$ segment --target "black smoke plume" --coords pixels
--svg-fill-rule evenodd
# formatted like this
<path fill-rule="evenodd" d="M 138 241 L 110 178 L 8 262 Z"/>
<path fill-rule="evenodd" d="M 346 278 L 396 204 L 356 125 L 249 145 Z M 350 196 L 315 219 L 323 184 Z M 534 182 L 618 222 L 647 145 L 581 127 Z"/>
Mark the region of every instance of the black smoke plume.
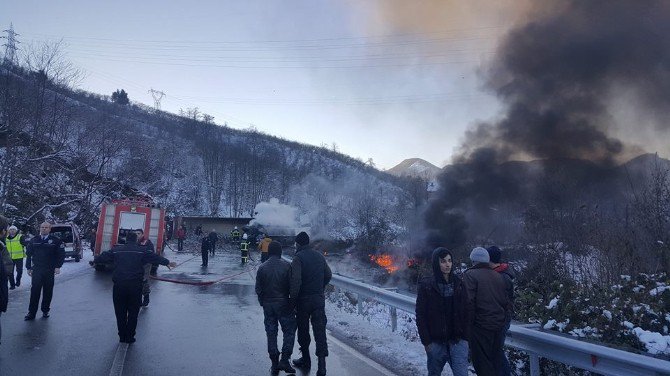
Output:
<path fill-rule="evenodd" d="M 611 111 L 615 99 L 630 98 L 630 110 L 652 119 L 644 125 L 667 131 L 670 125 L 670 2 L 662 0 L 639 1 L 635 0 L 540 1 L 538 7 L 531 12 L 526 22 L 511 30 L 497 49 L 496 57 L 484 76 L 486 87 L 493 91 L 504 106 L 504 111 L 498 120 L 477 125 L 466 134 L 465 140 L 450 166 L 440 178 L 441 189 L 425 215 L 431 245 L 440 244 L 456 247 L 466 243 L 466 229 L 472 226 L 471 218 L 486 218 L 492 209 L 506 202 L 522 200 L 538 192 L 537 180 L 529 181 L 524 173 L 516 175 L 512 160 L 540 160 L 538 167 L 546 173 L 546 161 L 567 160 L 585 160 L 603 168 L 611 167 L 631 149 L 630 145 L 614 136 Z M 629 129 L 643 125 L 628 124 Z"/>

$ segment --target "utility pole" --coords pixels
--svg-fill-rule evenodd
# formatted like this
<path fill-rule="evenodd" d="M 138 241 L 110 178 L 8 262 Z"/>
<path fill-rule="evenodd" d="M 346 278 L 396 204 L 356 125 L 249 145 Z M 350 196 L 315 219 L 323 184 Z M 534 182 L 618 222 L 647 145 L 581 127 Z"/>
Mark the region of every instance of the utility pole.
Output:
<path fill-rule="evenodd" d="M 5 50 L 4 61 L 12 64 L 17 65 L 16 58 L 16 51 L 17 49 L 16 44 L 20 43 L 16 38 L 20 34 L 15 33 L 13 28 L 13 24 L 10 22 L 10 28 L 6 30 L 3 30 L 3 32 L 7 33 L 7 36 L 0 37 L 0 39 L 7 39 L 7 42 L 2 46 L 5 46 Z"/>
<path fill-rule="evenodd" d="M 165 94 L 164 92 L 155 90 L 152 87 L 148 92 L 151 94 L 154 100 L 154 106 L 156 111 L 159 111 L 161 108 L 161 101 Z"/>

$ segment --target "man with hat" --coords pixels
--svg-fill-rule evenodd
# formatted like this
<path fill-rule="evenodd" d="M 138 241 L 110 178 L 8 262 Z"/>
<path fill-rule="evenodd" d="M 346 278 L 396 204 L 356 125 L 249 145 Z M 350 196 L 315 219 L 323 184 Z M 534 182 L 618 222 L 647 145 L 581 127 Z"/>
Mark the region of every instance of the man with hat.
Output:
<path fill-rule="evenodd" d="M 265 328 L 267 338 L 268 352 L 272 363 L 271 372 L 275 375 L 282 370 L 288 373 L 295 373 L 289 362 L 293 350 L 296 326 L 296 317 L 294 309 L 296 297 L 290 295 L 291 264 L 281 258 L 282 246 L 278 241 L 272 241 L 269 246 L 269 259 L 258 268 L 255 288 L 259 302 L 263 308 Z M 279 357 L 279 350 L 277 346 L 278 325 L 280 323 L 283 335 L 283 342 L 280 362 Z"/>
<path fill-rule="evenodd" d="M 115 263 L 112 279 L 113 283 L 113 301 L 120 341 L 124 343 L 135 343 L 135 338 L 138 315 L 142 301 L 142 284 L 145 272 L 144 265 L 149 264 L 158 264 L 167 266 L 169 269 L 174 268 L 176 264 L 138 244 L 137 244 L 137 232 L 131 231 L 127 235 L 125 244 L 119 244 L 95 257 L 94 261 L 89 262 L 92 266 L 98 263 Z"/>
<path fill-rule="evenodd" d="M 297 296 L 297 323 L 298 341 L 302 357 L 293 361 L 294 366 L 308 370 L 311 366 L 309 347 L 311 340 L 309 332 L 309 324 L 311 320 L 316 346 L 316 355 L 318 359 L 318 368 L 316 376 L 326 376 L 326 364 L 325 359 L 328 355 L 327 341 L 325 332 L 327 320 L 325 312 L 325 294 L 324 289 L 332 277 L 332 273 L 323 255 L 309 247 L 309 237 L 307 233 L 301 232 L 295 237 L 296 247 L 296 253 L 291 264 L 291 296 Z"/>
<path fill-rule="evenodd" d="M 492 376 L 498 375 L 502 366 L 502 343 L 501 338 L 510 306 L 506 283 L 502 276 L 491 268 L 489 252 L 484 248 L 476 247 L 471 252 L 470 256 L 473 266 L 465 271 L 463 275 L 463 281 L 467 295 L 467 302 L 466 307 L 468 319 L 470 323 L 470 339 L 469 343 L 473 364 L 477 375 Z"/>

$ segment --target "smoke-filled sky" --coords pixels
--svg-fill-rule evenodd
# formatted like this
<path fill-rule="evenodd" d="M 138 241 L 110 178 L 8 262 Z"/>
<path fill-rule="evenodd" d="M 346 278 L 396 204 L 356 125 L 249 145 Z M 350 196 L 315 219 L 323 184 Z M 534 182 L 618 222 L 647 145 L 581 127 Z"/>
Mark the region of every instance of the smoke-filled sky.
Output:
<path fill-rule="evenodd" d="M 153 105 L 149 88 L 165 91 L 162 108 L 172 112 L 194 107 L 215 117 L 216 123 L 242 129 L 252 126 L 267 133 L 314 145 L 335 143 L 341 152 L 366 160 L 371 157 L 380 168 L 389 168 L 406 158 L 421 157 L 441 167 L 447 162 L 469 124 L 492 117 L 497 111 L 497 98 L 483 89 L 478 73 L 492 56 L 496 43 L 523 10 L 515 1 L 406 1 L 402 0 L 336 1 L 144 1 L 117 0 L 112 2 L 68 1 L 3 0 L 0 4 L 0 30 L 7 29 L 12 21 L 23 54 L 35 43 L 64 39 L 66 56 L 87 73 L 79 88 L 108 95 L 117 89 L 126 89 L 131 100 Z"/>
<path fill-rule="evenodd" d="M 113 2 L 8 0 L 0 2 L 0 30 L 14 24 L 22 54 L 41 41 L 64 40 L 66 56 L 87 73 L 79 87 L 105 95 L 123 87 L 132 99 L 153 106 L 149 88 L 165 91 L 162 108 L 172 112 L 194 107 L 215 117 L 215 122 L 242 129 L 254 127 L 263 132 L 308 144 L 336 146 L 342 152 L 364 160 L 372 158 L 379 168 L 390 168 L 407 157 L 421 157 L 441 167 L 455 154 L 465 155 L 485 137 L 501 137 L 482 126 L 465 137 L 465 132 L 476 124 L 533 121 L 527 117 L 510 117 L 509 108 L 517 108 L 519 90 L 539 90 L 538 103 L 552 97 L 550 88 L 537 86 L 559 82 L 550 69 L 566 65 L 566 60 L 578 55 L 580 44 L 560 55 L 551 55 L 555 43 L 573 43 L 586 36 L 582 49 L 615 45 L 621 41 L 644 45 L 644 38 L 626 39 L 624 34 L 608 33 L 606 29 L 635 24 L 636 17 L 647 21 L 642 33 L 662 31 L 663 17 L 649 12 L 620 13 L 625 5 L 636 1 L 588 1 L 597 11 L 583 10 L 585 18 L 561 24 L 561 11 L 574 6 L 573 1 L 483 0 L 394 0 L 338 1 L 312 0 L 290 1 L 141 1 L 119 0 Z M 645 144 L 650 152 L 668 147 L 653 127 L 659 120 L 639 109 L 636 93 L 644 88 L 615 79 L 622 75 L 638 75 L 636 70 L 661 67 L 622 64 L 594 78 L 608 97 L 603 103 L 591 96 L 589 106 L 607 105 L 609 118 L 610 130 L 631 143 Z M 510 90 L 498 87 L 516 74 L 515 68 L 548 72 L 539 85 L 516 81 Z M 536 149 L 506 150 L 511 158 L 546 156 L 536 150 L 554 146 L 540 143 Z M 511 28 L 528 37 L 527 46 L 505 39 Z M 535 141 L 549 135 L 541 132 L 534 134 L 520 132 L 509 137 L 527 137 L 526 141 Z M 543 21 L 535 30 L 534 19 L 546 20 L 548 15 L 557 15 L 552 26 Z M 575 74 L 594 74 L 603 68 L 596 64 Z M 622 61 L 629 56 L 625 46 L 619 50 Z M 649 38 L 661 42 L 668 40 L 665 34 Z M 668 93 L 651 91 L 648 96 L 662 97 Z M 505 142 L 504 148 L 514 148 L 516 140 Z M 587 38 L 593 32 L 608 39 Z M 603 146 L 614 135 L 604 135 Z M 602 158 L 602 149 L 590 154 Z M 636 56 L 641 61 L 655 56 Z"/>

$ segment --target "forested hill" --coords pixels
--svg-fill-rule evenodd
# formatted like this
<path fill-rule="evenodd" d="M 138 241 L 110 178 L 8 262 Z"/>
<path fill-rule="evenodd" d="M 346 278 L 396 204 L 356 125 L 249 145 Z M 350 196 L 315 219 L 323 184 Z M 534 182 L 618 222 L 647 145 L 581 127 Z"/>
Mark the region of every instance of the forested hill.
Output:
<path fill-rule="evenodd" d="M 4 63 L 0 73 L 0 211 L 18 223 L 34 223 L 45 218 L 74 221 L 85 224 L 95 221 L 100 203 L 106 199 L 140 192 L 148 194 L 174 214 L 250 216 L 256 204 L 274 197 L 285 203 L 295 205 L 326 227 L 348 219 L 331 217 L 339 212 L 346 213 L 367 202 L 368 212 L 393 218 L 388 208 L 398 211 L 416 205 L 417 198 L 411 194 L 414 183 L 379 171 L 355 159 L 328 149 L 306 145 L 252 131 L 243 131 L 202 121 L 197 117 L 187 117 L 154 110 L 142 104 L 120 104 L 103 95 L 69 89 L 66 74 L 50 67 L 34 71 Z"/>

